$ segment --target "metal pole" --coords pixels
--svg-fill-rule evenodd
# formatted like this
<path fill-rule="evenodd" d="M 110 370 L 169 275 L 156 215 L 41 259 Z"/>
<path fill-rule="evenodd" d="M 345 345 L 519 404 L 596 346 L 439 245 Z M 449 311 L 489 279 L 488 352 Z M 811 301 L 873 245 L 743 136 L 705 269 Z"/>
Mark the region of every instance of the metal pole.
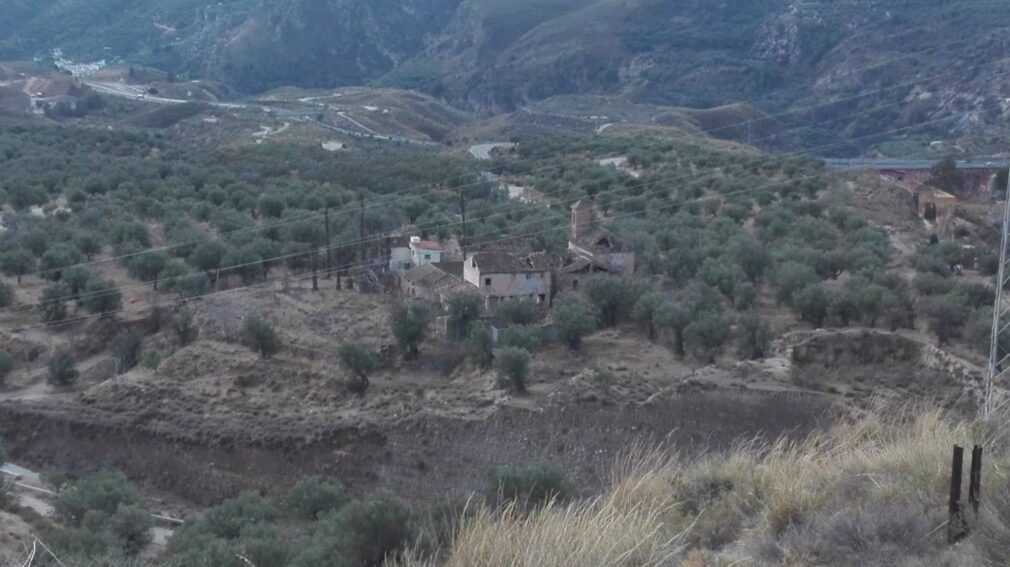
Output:
<path fill-rule="evenodd" d="M 1010 305 L 1007 305 L 1007 298 L 1004 292 L 1008 284 L 1007 278 L 1010 273 L 1007 269 L 1008 243 L 1010 239 L 1010 174 L 1008 179 L 1004 201 L 1004 214 L 1002 230 L 998 273 L 996 284 L 996 291 L 991 338 L 987 380 L 983 408 L 983 415 L 986 420 L 990 419 L 993 408 L 994 387 L 1005 371 L 1003 367 L 1005 356 L 1000 353 L 1001 336 L 1004 331 L 1003 321 L 1010 321 Z"/>

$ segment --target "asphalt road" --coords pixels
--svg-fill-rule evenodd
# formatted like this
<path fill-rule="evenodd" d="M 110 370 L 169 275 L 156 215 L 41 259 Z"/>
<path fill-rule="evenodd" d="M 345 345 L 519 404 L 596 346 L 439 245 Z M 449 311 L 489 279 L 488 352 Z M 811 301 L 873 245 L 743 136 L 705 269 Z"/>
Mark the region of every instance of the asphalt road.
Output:
<path fill-rule="evenodd" d="M 919 170 L 928 170 L 937 164 L 938 160 L 911 160 L 889 159 L 829 159 L 822 159 L 829 168 L 837 170 L 900 170 L 904 171 Z M 992 160 L 964 161 L 957 162 L 958 169 L 984 169 L 1001 168 L 1010 166 L 1010 160 Z"/>
<path fill-rule="evenodd" d="M 231 109 L 246 109 L 257 110 L 282 116 L 306 120 L 329 130 L 353 136 L 385 141 L 400 142 L 425 146 L 440 146 L 434 142 L 415 140 L 400 136 L 389 136 L 378 133 L 366 127 L 344 113 L 339 114 L 343 118 L 366 131 L 359 132 L 337 127 L 323 122 L 317 118 L 319 112 L 315 110 L 311 112 L 302 112 L 285 109 L 278 109 L 259 104 L 238 103 L 228 102 L 194 101 L 168 98 L 147 94 L 143 87 L 114 82 L 84 81 L 89 87 L 102 94 L 158 104 L 181 104 L 189 102 L 200 102 L 216 108 Z"/>
<path fill-rule="evenodd" d="M 477 159 L 482 160 L 491 160 L 491 153 L 494 149 L 501 148 L 514 148 L 516 144 L 499 142 L 497 143 L 487 143 L 475 145 L 470 148 L 470 154 Z"/>

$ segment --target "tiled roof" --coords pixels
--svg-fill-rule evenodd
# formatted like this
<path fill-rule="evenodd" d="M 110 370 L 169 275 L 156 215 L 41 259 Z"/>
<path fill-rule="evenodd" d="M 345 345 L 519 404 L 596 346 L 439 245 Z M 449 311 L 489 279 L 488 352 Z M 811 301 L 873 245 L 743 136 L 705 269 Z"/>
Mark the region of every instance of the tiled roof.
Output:
<path fill-rule="evenodd" d="M 474 255 L 471 259 L 480 271 L 485 274 L 500 273 L 529 273 L 550 271 L 550 266 L 545 255 L 541 253 L 535 254 L 522 258 L 506 252 L 483 252 Z"/>
<path fill-rule="evenodd" d="M 412 245 L 419 249 L 437 251 L 441 251 L 442 249 L 441 245 L 435 242 L 431 241 L 422 240 L 422 241 Z"/>
<path fill-rule="evenodd" d="M 451 266 L 443 267 L 437 264 L 428 264 L 413 268 L 405 272 L 402 277 L 407 281 L 413 285 L 431 290 L 436 290 L 451 289 L 457 286 L 463 286 L 467 284 L 462 278 L 450 273 L 446 270 L 452 270 Z"/>

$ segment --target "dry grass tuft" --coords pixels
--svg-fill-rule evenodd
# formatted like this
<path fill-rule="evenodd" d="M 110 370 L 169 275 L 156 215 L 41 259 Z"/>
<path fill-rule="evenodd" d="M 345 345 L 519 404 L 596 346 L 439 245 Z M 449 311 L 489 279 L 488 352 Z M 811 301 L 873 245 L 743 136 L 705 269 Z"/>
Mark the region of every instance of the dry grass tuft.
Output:
<path fill-rule="evenodd" d="M 553 503 L 526 515 L 512 506 L 498 513 L 483 508 L 462 524 L 451 544 L 437 559 L 409 558 L 404 565 L 443 565 L 464 567 L 710 565 L 847 565 L 858 558 L 858 565 L 938 565 L 1007 564 L 999 551 L 1010 538 L 1010 498 L 992 498 L 975 536 L 955 553 L 943 541 L 951 446 L 983 443 L 987 452 L 983 476 L 989 487 L 1010 487 L 1010 454 L 1005 443 L 1008 424 L 955 421 L 936 411 L 892 410 L 840 425 L 801 441 L 745 442 L 729 453 L 688 461 L 657 453 L 636 453 L 617 464 L 611 489 L 600 499 L 563 506 Z"/>

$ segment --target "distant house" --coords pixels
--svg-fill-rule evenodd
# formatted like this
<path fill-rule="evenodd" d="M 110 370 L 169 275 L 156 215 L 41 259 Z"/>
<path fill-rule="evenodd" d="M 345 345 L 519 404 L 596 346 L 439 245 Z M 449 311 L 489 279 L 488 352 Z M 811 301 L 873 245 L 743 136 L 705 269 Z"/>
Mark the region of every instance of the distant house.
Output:
<path fill-rule="evenodd" d="M 626 275 L 632 275 L 635 271 L 636 254 L 615 235 L 603 228 L 594 226 L 592 218 L 592 206 L 584 200 L 579 200 L 571 206 L 571 236 L 569 242 L 569 250 L 575 257 L 583 259 L 593 266 L 608 273 Z"/>
<path fill-rule="evenodd" d="M 389 239 L 389 270 L 395 272 L 403 272 L 412 268 L 441 262 L 443 258 L 443 249 L 441 245 L 435 242 L 424 240 L 418 236 L 394 236 Z"/>
<path fill-rule="evenodd" d="M 443 249 L 437 242 L 423 240 L 419 237 L 415 236 L 410 239 L 409 247 L 411 252 L 411 260 L 416 267 L 440 262 Z"/>
<path fill-rule="evenodd" d="M 480 252 L 467 259 L 463 267 L 463 278 L 484 297 L 485 310 L 494 313 L 501 302 L 510 299 L 522 299 L 545 305 L 550 303 L 552 287 L 551 268 L 545 255 L 541 253 L 521 257 L 505 252 Z"/>
<path fill-rule="evenodd" d="M 401 278 L 401 288 L 403 296 L 439 305 L 445 305 L 449 297 L 458 293 L 473 291 L 473 287 L 462 279 L 463 263 L 442 263 L 440 264 L 428 264 L 416 267 L 404 272 Z"/>

